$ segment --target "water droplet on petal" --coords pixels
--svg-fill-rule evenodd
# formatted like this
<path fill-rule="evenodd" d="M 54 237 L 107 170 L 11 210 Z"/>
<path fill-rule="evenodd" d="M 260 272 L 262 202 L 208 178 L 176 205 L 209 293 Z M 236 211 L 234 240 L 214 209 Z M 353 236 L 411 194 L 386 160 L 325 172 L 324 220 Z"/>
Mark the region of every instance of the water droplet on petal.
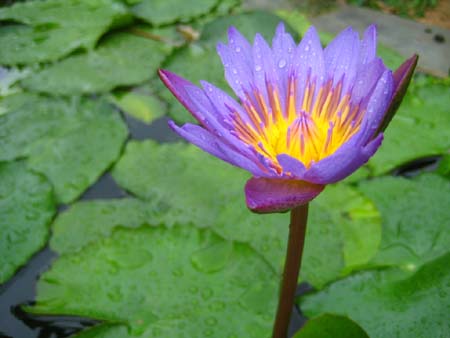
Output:
<path fill-rule="evenodd" d="M 233 68 L 232 70 L 233 74 L 237 74 L 238 73 L 236 68 Z"/>
<path fill-rule="evenodd" d="M 310 47 L 309 45 L 306 45 L 304 50 L 307 51 L 309 51 Z"/>
<path fill-rule="evenodd" d="M 241 49 L 238 45 L 235 50 L 238 54 L 241 50 Z"/>
<path fill-rule="evenodd" d="M 260 70 L 261 72 L 262 67 L 260 65 L 256 65 L 255 67 L 255 71 L 259 72 Z"/>
<path fill-rule="evenodd" d="M 279 59 L 278 67 L 280 68 L 284 68 L 286 65 L 286 61 L 285 59 L 281 59 L 280 61 Z"/>

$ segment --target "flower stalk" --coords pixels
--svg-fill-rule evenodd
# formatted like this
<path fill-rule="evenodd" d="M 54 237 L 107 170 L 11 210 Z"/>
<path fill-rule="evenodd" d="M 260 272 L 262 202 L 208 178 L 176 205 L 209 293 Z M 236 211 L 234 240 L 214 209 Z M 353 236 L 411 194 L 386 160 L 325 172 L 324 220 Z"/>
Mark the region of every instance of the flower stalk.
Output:
<path fill-rule="evenodd" d="M 283 275 L 277 312 L 273 330 L 272 338 L 286 338 L 296 291 L 299 272 L 301 267 L 302 255 L 306 233 L 308 210 L 308 203 L 297 207 L 291 210 L 288 244 Z"/>

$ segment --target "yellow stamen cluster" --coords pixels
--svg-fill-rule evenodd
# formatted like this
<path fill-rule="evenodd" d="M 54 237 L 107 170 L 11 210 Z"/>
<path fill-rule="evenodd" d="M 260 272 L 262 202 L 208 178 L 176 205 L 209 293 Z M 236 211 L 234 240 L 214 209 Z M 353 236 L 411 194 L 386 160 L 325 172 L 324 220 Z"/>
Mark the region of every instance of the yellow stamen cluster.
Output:
<path fill-rule="evenodd" d="M 235 129 L 238 136 L 242 141 L 252 146 L 260 153 L 271 160 L 276 170 L 281 173 L 282 169 L 277 160 L 277 155 L 287 154 L 299 160 L 307 167 L 333 153 L 344 143 L 359 130 L 364 112 L 360 111 L 360 106 L 356 104 L 350 104 L 350 94 L 342 95 L 342 81 L 334 85 L 330 81 L 321 87 L 315 95 L 315 81 L 308 81 L 304 93 L 301 105 L 297 109 L 297 83 L 293 77 L 288 83 L 285 111 L 281 108 L 279 90 L 267 83 L 268 103 L 260 92 L 249 93 L 243 104 L 249 118 L 247 120 L 235 113 Z"/>

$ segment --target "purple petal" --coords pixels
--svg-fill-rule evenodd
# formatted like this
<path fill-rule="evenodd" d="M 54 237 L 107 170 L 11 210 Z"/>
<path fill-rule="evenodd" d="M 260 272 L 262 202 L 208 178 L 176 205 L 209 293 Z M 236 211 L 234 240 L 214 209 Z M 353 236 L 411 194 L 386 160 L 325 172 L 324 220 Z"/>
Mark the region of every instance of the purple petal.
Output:
<path fill-rule="evenodd" d="M 166 70 L 159 70 L 159 75 L 162 80 L 175 96 L 206 129 L 213 133 L 227 135 L 229 134 L 229 130 L 224 126 L 223 121 L 225 116 L 222 117 L 223 111 L 217 111 L 211 103 L 204 91 L 190 82 L 177 75 Z"/>
<path fill-rule="evenodd" d="M 351 99 L 353 103 L 358 104 L 364 99 L 371 93 L 373 92 L 376 87 L 376 85 L 380 78 L 387 69 L 384 65 L 381 59 L 376 58 L 359 71 L 356 77 L 354 85 L 352 91 Z"/>
<path fill-rule="evenodd" d="M 347 93 L 348 90 L 354 82 L 356 75 L 359 57 L 360 47 L 360 42 L 358 34 L 350 27 L 342 31 L 325 49 L 324 54 L 327 79 L 333 79 L 335 85 L 338 81 L 343 80 L 343 93 Z"/>
<path fill-rule="evenodd" d="M 230 27 L 228 32 L 229 42 L 228 46 L 224 44 L 220 43 L 217 46 L 217 51 L 223 63 L 225 71 L 225 76 L 229 84 L 239 98 L 245 98 L 245 91 L 249 91 L 253 76 L 251 46 L 247 40 L 233 27 Z"/>
<path fill-rule="evenodd" d="M 234 129 L 233 122 L 233 118 L 231 115 L 231 111 L 235 112 L 245 120 L 246 120 L 246 114 L 242 107 L 231 97 L 223 91 L 211 84 L 205 81 L 200 81 L 204 89 L 204 93 L 208 99 L 208 103 L 211 107 L 210 109 L 217 112 L 219 122 L 224 127 L 218 126 L 217 129 L 218 133 L 215 133 L 219 136 L 226 139 L 227 143 L 240 150 L 244 154 L 250 157 L 254 157 L 253 153 L 247 148 L 243 148 L 244 144 L 242 141 L 229 132 Z"/>
<path fill-rule="evenodd" d="M 369 123 L 369 129 L 366 135 L 365 142 L 371 139 L 375 134 L 379 127 L 382 122 L 392 98 L 394 87 L 394 82 L 392 73 L 390 70 L 386 70 L 381 77 L 376 86 L 368 102 L 364 119 Z"/>
<path fill-rule="evenodd" d="M 304 181 L 261 178 L 257 178 L 253 177 L 246 182 L 245 191 L 247 207 L 254 212 L 260 213 L 283 212 L 307 203 L 317 196 L 325 187 L 322 185 L 312 184 Z"/>
<path fill-rule="evenodd" d="M 284 172 L 290 173 L 291 177 L 298 179 L 302 179 L 306 170 L 306 168 L 302 162 L 301 162 L 297 159 L 287 154 L 281 154 L 277 156 L 278 163 L 282 166 Z"/>
<path fill-rule="evenodd" d="M 347 177 L 357 169 L 368 161 L 374 154 L 380 145 L 383 139 L 383 134 L 380 133 L 375 139 L 365 146 L 360 143 L 362 138 L 355 135 L 343 145 L 333 154 L 312 165 L 308 170 L 304 176 L 304 179 L 310 182 L 318 184 L 327 184 L 334 183 Z"/>
<path fill-rule="evenodd" d="M 296 49 L 294 53 L 293 61 L 290 72 L 298 80 L 297 101 L 297 110 L 299 110 L 303 100 L 303 96 L 308 78 L 316 82 L 316 87 L 315 91 L 318 92 L 325 78 L 325 67 L 323 50 L 320 41 L 319 37 L 314 27 L 311 26 L 305 34 Z"/>
<path fill-rule="evenodd" d="M 363 40 L 361 41 L 361 45 L 359 59 L 359 63 L 360 67 L 370 63 L 375 59 L 376 55 L 377 32 L 376 25 L 372 24 L 366 29 L 364 33 Z"/>
<path fill-rule="evenodd" d="M 178 100 L 200 123 L 205 118 L 200 113 L 199 108 L 191 99 L 190 93 L 186 89 L 186 87 L 195 87 L 195 85 L 181 77 L 167 70 L 159 69 L 158 72 L 160 78 L 167 87 Z"/>
<path fill-rule="evenodd" d="M 273 59 L 278 73 L 280 96 L 284 98 L 287 94 L 288 73 L 290 66 L 292 63 L 294 53 L 296 45 L 291 35 L 285 31 L 285 27 L 283 23 L 280 23 L 277 27 L 275 35 L 272 42 L 272 47 Z"/>
<path fill-rule="evenodd" d="M 418 61 L 418 55 L 414 55 L 406 61 L 395 71 L 393 75 L 394 81 L 394 93 L 388 108 L 380 125 L 376 133 L 384 131 L 392 119 L 395 113 L 400 105 L 408 87 Z"/>
<path fill-rule="evenodd" d="M 266 176 L 266 175 L 257 164 L 230 147 L 221 140 L 203 128 L 199 126 L 191 124 L 186 124 L 179 128 L 173 121 L 169 121 L 169 126 L 182 137 L 186 139 L 186 140 L 212 155 L 235 166 L 239 167 L 248 171 L 257 176 Z"/>
<path fill-rule="evenodd" d="M 254 85 L 257 89 L 259 93 L 263 96 L 267 108 L 270 112 L 270 106 L 268 98 L 269 88 L 267 88 L 268 83 L 274 87 L 279 87 L 278 74 L 275 65 L 272 53 L 272 50 L 264 39 L 260 34 L 256 34 L 252 51 L 253 53 L 254 75 Z"/>
<path fill-rule="evenodd" d="M 242 149 L 249 157 L 251 153 L 248 150 L 243 148 L 244 144 L 240 140 L 230 133 L 230 122 L 228 122 L 230 111 L 224 107 L 215 106 L 202 89 L 185 80 L 177 75 L 165 70 L 160 70 L 159 73 L 161 78 L 167 86 L 177 98 L 207 130 L 211 133 L 221 137 L 223 141 L 231 145 L 236 149 Z M 234 100 L 227 96 L 222 91 L 222 96 L 215 101 L 220 100 L 223 104 L 224 102 L 236 108 L 239 106 Z M 219 90 L 210 84 L 207 91 L 214 93 L 213 89 Z"/>

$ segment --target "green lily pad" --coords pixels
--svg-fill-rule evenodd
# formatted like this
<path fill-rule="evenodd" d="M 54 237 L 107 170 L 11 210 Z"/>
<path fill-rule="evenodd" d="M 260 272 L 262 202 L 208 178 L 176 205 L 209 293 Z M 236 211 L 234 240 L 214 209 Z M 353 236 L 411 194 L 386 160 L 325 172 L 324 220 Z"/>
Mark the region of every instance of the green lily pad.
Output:
<path fill-rule="evenodd" d="M 101 175 L 118 157 L 123 143 L 127 136 L 127 129 L 119 114 L 112 107 L 101 100 L 51 98 L 25 93 L 6 97 L 0 102 L 1 106 L 6 106 L 9 112 L 0 116 L 0 160 L 10 160 L 22 157 L 27 157 L 27 163 L 31 168 L 47 177 L 53 185 L 58 202 L 67 203 L 75 199 Z"/>
<path fill-rule="evenodd" d="M 400 165 L 422 157 L 447 153 L 450 148 L 450 138 L 447 126 L 450 125 L 450 115 L 447 110 L 450 105 L 450 83 L 445 80 L 437 80 L 430 78 L 418 78 L 410 87 L 398 111 L 385 132 L 385 139 L 382 146 L 368 164 L 374 175 L 382 174 Z"/>
<path fill-rule="evenodd" d="M 116 228 L 111 236 L 86 247 L 79 253 L 61 256 L 38 282 L 36 304 L 27 310 L 36 313 L 85 316 L 100 319 L 108 323 L 125 323 L 130 331 L 123 337 L 139 335 L 147 337 L 228 337 L 233 336 L 259 338 L 269 336 L 276 303 L 277 289 L 276 275 L 258 254 L 245 244 L 228 242 L 209 230 L 202 230 L 189 226 L 177 226 L 170 228 L 145 226 L 135 229 Z M 221 264 L 211 271 L 209 256 L 219 257 Z M 115 336 L 115 331 L 108 328 L 105 337 Z M 228 250 L 222 249 L 225 244 Z"/>
<path fill-rule="evenodd" d="M 162 101 L 143 88 L 139 88 L 132 91 L 115 93 L 111 97 L 111 101 L 122 110 L 135 118 L 148 124 L 165 114 L 166 108 Z"/>
<path fill-rule="evenodd" d="M 314 316 L 324 313 L 340 314 L 348 316 L 363 328 L 371 338 L 384 338 L 388 337 L 409 338 L 449 337 L 450 329 L 448 322 L 448 314 L 450 310 L 450 254 L 448 253 L 424 265 L 412 275 L 405 275 L 396 269 L 364 272 L 336 282 L 322 291 L 305 297 L 301 301 L 302 311 L 309 316 Z"/>
<path fill-rule="evenodd" d="M 170 215 L 166 221 L 168 225 L 178 223 L 185 224 L 191 222 L 200 227 L 213 226 L 216 217 L 224 206 L 234 195 L 241 194 L 247 175 L 243 170 L 239 170 L 207 154 L 203 153 L 193 146 L 182 143 L 172 144 L 158 144 L 153 141 L 149 140 L 142 142 L 132 141 L 128 143 L 123 156 L 113 169 L 112 174 L 117 183 L 137 196 L 144 199 L 158 202 L 171 207 Z"/>
<path fill-rule="evenodd" d="M 177 22 L 187 22 L 194 18 L 205 14 L 213 10 L 214 7 L 218 4 L 219 0 L 208 0 L 189 2 L 181 2 L 177 0 L 141 0 L 135 5 L 131 9 L 135 16 L 155 26 Z"/>
<path fill-rule="evenodd" d="M 49 234 L 49 224 L 55 212 L 55 205 L 51 186 L 45 178 L 28 170 L 23 162 L 0 162 L 0 277 L 0 285 L 9 279 L 19 267 L 26 263 L 31 256 L 45 245 Z"/>
<path fill-rule="evenodd" d="M 354 322 L 345 316 L 340 316 L 325 314 L 314 318 L 310 319 L 300 331 L 294 335 L 294 338 L 369 338 L 366 332 Z"/>
<path fill-rule="evenodd" d="M 22 81 L 24 87 L 32 91 L 52 94 L 69 95 L 106 92 L 118 86 L 122 86 L 139 84 L 155 75 L 157 69 L 170 48 L 162 43 L 129 33 L 117 33 L 110 36 L 94 50 L 87 53 L 74 55 L 63 60 L 45 67 Z"/>
<path fill-rule="evenodd" d="M 129 142 L 121 159 L 114 168 L 112 173 L 115 179 L 122 187 L 141 198 L 167 206 L 166 224 L 194 224 L 200 227 L 211 227 L 226 239 L 247 242 L 262 255 L 280 273 L 284 262 L 289 220 L 288 214 L 259 215 L 252 213 L 246 208 L 243 189 L 246 179 L 250 176 L 245 171 L 235 168 L 205 153 L 191 145 L 179 144 L 159 145 L 151 140 L 142 142 Z M 319 288 L 338 277 L 364 265 L 376 254 L 381 236 L 381 220 L 373 204 L 354 189 L 346 186 L 329 186 L 311 205 L 310 216 L 305 247 L 304 261 L 301 277 Z"/>
<path fill-rule="evenodd" d="M 0 45 L 9 47 L 0 49 L 0 63 L 9 65 L 33 63 L 56 60 L 79 48 L 92 49 L 101 35 L 111 27 L 128 21 L 130 17 L 125 6 L 119 2 L 112 0 L 68 0 L 64 1 L 54 0 L 30 1 L 22 3 L 17 3 L 9 7 L 0 8 L 0 20 L 13 20 L 24 25 L 7 25 L 0 28 Z"/>
<path fill-rule="evenodd" d="M 144 224 L 153 224 L 157 225 L 162 224 L 164 220 L 163 216 L 170 211 L 166 205 L 160 204 L 129 198 L 116 199 L 85 201 L 73 204 L 69 209 L 58 215 L 52 226 L 52 236 L 50 242 L 50 247 L 60 254 L 64 254 L 76 252 L 81 250 L 87 245 L 105 237 L 109 237 L 116 227 L 123 227 L 136 228 Z"/>
<path fill-rule="evenodd" d="M 363 268 L 373 257 L 376 253 L 381 239 L 381 221 L 380 216 L 373 203 L 352 188 L 341 184 L 327 187 L 316 199 L 311 202 L 310 215 L 304 252 L 304 263 L 300 274 L 300 278 L 309 282 L 317 289 L 322 288 L 328 283 L 344 276 L 355 270 Z"/>
<path fill-rule="evenodd" d="M 379 251 L 370 264 L 378 266 L 398 266 L 408 271 L 414 271 L 422 264 L 441 255 L 447 251 L 450 240 L 450 212 L 448 206 L 450 202 L 450 181 L 434 174 L 424 174 L 411 180 L 398 177 L 383 177 L 360 183 L 359 188 L 367 196 L 372 199 L 382 215 L 383 223 L 382 238 Z"/>

